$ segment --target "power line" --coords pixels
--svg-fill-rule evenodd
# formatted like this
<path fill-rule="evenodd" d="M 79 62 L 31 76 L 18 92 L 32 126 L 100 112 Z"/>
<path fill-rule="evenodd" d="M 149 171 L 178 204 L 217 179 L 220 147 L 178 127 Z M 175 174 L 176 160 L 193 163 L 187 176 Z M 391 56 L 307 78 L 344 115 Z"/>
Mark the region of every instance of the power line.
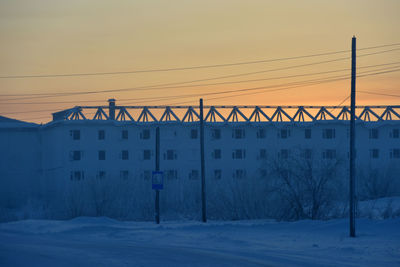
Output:
<path fill-rule="evenodd" d="M 380 93 L 368 91 L 361 91 L 359 90 L 358 92 L 366 94 L 378 95 L 392 97 L 399 97 L 400 99 L 400 95 L 388 94 L 384 93 Z"/>
<path fill-rule="evenodd" d="M 306 55 L 290 57 L 286 57 L 273 59 L 269 59 L 250 61 L 230 63 L 217 64 L 211 65 L 203 65 L 183 67 L 164 68 L 154 69 L 135 70 L 129 71 L 104 72 L 82 73 L 58 74 L 51 74 L 29 75 L 10 75 L 0 76 L 0 79 L 12 79 L 35 78 L 43 78 L 66 77 L 89 76 L 111 75 L 134 74 L 141 73 L 164 72 L 176 71 L 189 70 L 211 68 L 226 67 L 244 65 L 272 62 L 292 60 L 307 58 L 339 54 L 348 52 L 351 50 L 342 50 L 338 51 Z M 395 43 L 393 44 L 387 44 L 359 49 L 360 50 L 366 50 L 400 45 L 400 43 Z"/>
<path fill-rule="evenodd" d="M 160 97 L 152 97 L 136 98 L 136 100 L 147 100 L 143 102 L 153 101 L 152 102 L 158 101 L 162 101 L 170 99 L 182 98 L 186 98 L 204 96 L 225 94 L 241 92 L 245 92 L 245 93 L 234 95 L 211 98 L 206 99 L 210 100 L 222 98 L 227 98 L 240 96 L 247 95 L 264 93 L 269 92 L 286 90 L 301 87 L 336 81 L 345 80 L 349 78 L 349 76 L 342 76 L 334 76 L 321 79 L 308 80 L 277 85 L 256 87 L 222 91 L 208 93 L 196 94 L 179 95 Z M 400 68 L 395 69 L 371 73 L 371 71 L 362 72 L 358 77 L 363 77 L 382 74 L 391 72 L 400 71 Z M 4 114 L 19 114 L 37 112 L 51 112 L 55 110 L 51 110 L 26 111 L 6 113 Z"/>
<path fill-rule="evenodd" d="M 260 81 L 282 79 L 298 77 L 311 76 L 315 75 L 332 73 L 345 71 L 350 70 L 347 68 L 345 69 L 340 69 L 328 71 L 320 72 L 316 72 L 301 74 L 285 76 L 272 77 L 268 78 L 258 79 L 243 80 L 237 81 L 231 81 L 216 83 L 197 84 L 189 86 L 186 85 L 182 86 L 175 86 L 165 87 L 151 88 L 151 90 L 183 88 L 192 87 L 212 86 L 214 85 L 235 84 L 240 83 Z M 104 98 L 99 100 L 91 100 L 61 101 L 35 102 L 27 102 L 15 103 L 17 102 L 1 103 L 4 104 L 65 104 L 69 103 L 90 102 L 104 102 Z M 388 63 L 372 65 L 362 66 L 358 69 L 373 68 L 381 66 L 396 65 L 400 64 L 400 62 L 391 62 L 393 63 Z M 118 101 L 126 101 L 138 99 L 136 98 L 132 99 L 123 99 Z M 21 96 L 19 95 L 0 95 L 1 96 Z M 42 93 L 38 95 L 43 95 Z M 26 94 L 29 95 L 31 94 Z M 32 94 L 35 95 L 37 94 Z M 6 99 L 9 100 L 11 99 Z"/>
<path fill-rule="evenodd" d="M 349 57 L 340 58 L 336 59 L 303 64 L 279 68 L 264 70 L 262 71 L 250 72 L 238 74 L 221 76 L 217 77 L 201 79 L 181 82 L 163 84 L 146 86 L 130 88 L 101 90 L 81 92 L 61 93 L 49 93 L 39 97 L 26 97 L 18 98 L 4 99 L 3 101 L 28 99 L 43 98 L 59 97 L 73 95 L 94 94 L 112 92 L 129 91 L 138 90 L 142 90 L 148 88 L 153 88 L 172 85 L 188 84 L 196 82 L 200 82 L 205 81 L 222 79 L 229 78 L 244 76 L 257 74 L 277 71 L 297 68 L 315 65 L 329 63 L 349 59 Z M 400 50 L 400 48 L 394 49 L 387 50 L 371 53 L 360 55 L 359 57 L 374 55 L 384 53 L 391 52 L 396 50 Z"/>

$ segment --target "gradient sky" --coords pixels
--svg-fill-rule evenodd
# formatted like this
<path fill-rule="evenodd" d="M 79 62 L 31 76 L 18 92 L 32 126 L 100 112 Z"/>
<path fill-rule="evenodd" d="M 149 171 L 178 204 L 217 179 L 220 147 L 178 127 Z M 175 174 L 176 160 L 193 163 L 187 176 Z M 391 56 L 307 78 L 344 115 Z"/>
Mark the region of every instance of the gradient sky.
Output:
<path fill-rule="evenodd" d="M 208 65 L 289 57 L 351 49 L 351 36 L 356 35 L 358 48 L 362 48 L 400 42 L 400 0 L 373 1 L 316 0 L 302 1 L 235 1 L 231 0 L 175 1 L 148 0 L 138 1 L 72 0 L 68 1 L 42 0 L 0 0 L 0 76 L 109 72 Z M 350 74 L 350 71 L 311 76 L 197 87 L 190 86 L 156 90 L 146 90 L 44 98 L 27 98 L 24 94 L 75 92 L 137 87 L 202 79 L 278 68 L 350 56 L 350 52 L 330 56 L 218 68 L 118 75 L 45 78 L 0 79 L 0 115 L 37 122 L 49 122 L 52 112 L 78 105 L 94 105 L 105 104 L 108 98 L 116 98 L 119 104 L 172 104 L 177 103 L 198 104 L 198 97 L 144 101 L 139 98 L 160 97 L 204 93 L 283 84 L 293 82 Z M 204 96 L 205 104 L 324 105 L 337 105 L 349 94 L 350 80 L 340 81 L 259 94 L 215 99 L 207 99 L 217 96 Z M 300 68 L 201 82 L 210 83 L 262 79 L 350 68 L 350 60 L 336 62 Z M 400 95 L 400 71 L 376 76 L 365 77 L 357 79 L 357 90 Z M 358 67 L 396 62 L 400 62 L 400 50 L 359 58 L 356 63 Z M 357 104 L 400 104 L 400 98 L 358 93 Z M 357 52 L 361 54 L 399 48 L 395 46 Z M 367 71 L 359 68 L 358 72 Z M 5 96 L 11 94 L 22 96 Z"/>

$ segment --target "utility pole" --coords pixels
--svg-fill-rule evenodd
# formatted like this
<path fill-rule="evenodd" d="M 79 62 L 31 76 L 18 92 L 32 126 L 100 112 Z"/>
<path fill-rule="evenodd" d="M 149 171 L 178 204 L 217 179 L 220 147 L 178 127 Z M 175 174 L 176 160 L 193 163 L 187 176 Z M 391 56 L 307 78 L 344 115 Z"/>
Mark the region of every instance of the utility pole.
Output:
<path fill-rule="evenodd" d="M 352 41 L 352 51 L 351 74 L 351 110 L 350 133 L 350 182 L 349 203 L 350 233 L 350 237 L 356 237 L 355 228 L 355 213 L 356 209 L 355 192 L 355 112 L 356 90 L 356 38 L 357 37 L 353 36 Z"/>
<path fill-rule="evenodd" d="M 202 208 L 202 220 L 203 222 L 207 222 L 206 211 L 206 203 L 205 182 L 205 169 L 204 148 L 204 131 L 203 110 L 203 99 L 200 99 L 200 141 L 201 161 L 201 188 Z"/>
<path fill-rule="evenodd" d="M 156 149 L 155 168 L 156 172 L 159 172 L 160 170 L 160 130 L 158 126 L 156 129 Z M 155 219 L 157 224 L 161 223 L 160 222 L 160 212 L 159 201 L 160 203 L 159 196 L 159 189 L 156 189 L 155 209 Z"/>

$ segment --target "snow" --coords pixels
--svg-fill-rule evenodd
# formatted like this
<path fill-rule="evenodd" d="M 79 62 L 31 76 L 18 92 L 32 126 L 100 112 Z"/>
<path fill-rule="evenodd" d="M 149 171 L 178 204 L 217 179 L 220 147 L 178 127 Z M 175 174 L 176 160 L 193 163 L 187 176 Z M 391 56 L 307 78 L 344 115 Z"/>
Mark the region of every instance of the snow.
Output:
<path fill-rule="evenodd" d="M 320 221 L 277 222 L 269 220 L 236 221 L 230 222 L 213 221 L 206 223 L 191 221 L 167 221 L 157 225 L 152 222 L 123 222 L 104 217 L 80 217 L 67 221 L 43 220 L 27 220 L 0 224 L 0 266 L 266 266 L 400 266 L 400 218 L 381 220 L 357 219 L 357 238 L 348 238 L 348 220 L 344 219 Z"/>

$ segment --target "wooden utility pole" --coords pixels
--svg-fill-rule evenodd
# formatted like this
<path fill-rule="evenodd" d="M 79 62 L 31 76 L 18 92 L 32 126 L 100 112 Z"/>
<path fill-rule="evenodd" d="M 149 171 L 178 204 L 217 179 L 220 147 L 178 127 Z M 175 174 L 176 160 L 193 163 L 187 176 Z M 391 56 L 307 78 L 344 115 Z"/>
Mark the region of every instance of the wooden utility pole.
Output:
<path fill-rule="evenodd" d="M 204 148 L 204 131 L 203 110 L 203 99 L 200 99 L 200 142 L 201 162 L 201 188 L 202 208 L 202 220 L 203 222 L 207 222 L 206 211 L 206 205 L 205 178 L 205 169 Z"/>
<path fill-rule="evenodd" d="M 356 90 L 356 38 L 357 37 L 353 36 L 352 41 L 352 51 L 351 74 L 351 110 L 350 133 L 350 182 L 349 203 L 350 233 L 350 237 L 356 237 L 355 224 L 356 201 L 355 198 L 355 139 L 355 112 Z"/>
<path fill-rule="evenodd" d="M 158 126 L 156 129 L 156 148 L 155 169 L 158 172 L 160 169 L 160 130 Z M 155 219 L 157 224 L 161 223 L 160 222 L 160 210 L 159 201 L 160 203 L 159 196 L 159 189 L 156 189 L 155 209 Z"/>

